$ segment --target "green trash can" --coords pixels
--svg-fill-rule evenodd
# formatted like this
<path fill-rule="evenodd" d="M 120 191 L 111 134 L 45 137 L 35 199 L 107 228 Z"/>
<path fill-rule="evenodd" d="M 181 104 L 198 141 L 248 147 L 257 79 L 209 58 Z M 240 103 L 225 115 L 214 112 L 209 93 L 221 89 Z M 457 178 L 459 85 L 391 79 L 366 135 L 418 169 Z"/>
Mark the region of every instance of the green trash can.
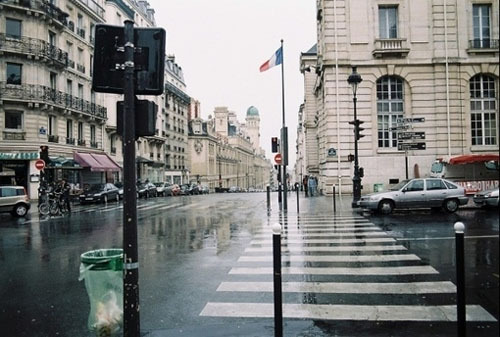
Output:
<path fill-rule="evenodd" d="M 376 183 L 375 185 L 374 183 L 373 190 L 375 193 L 378 192 L 382 192 L 383 190 L 383 184 L 381 183 Z"/>
<path fill-rule="evenodd" d="M 90 313 L 88 319 L 88 329 L 96 331 L 99 336 L 111 336 L 121 329 L 123 317 L 123 249 L 100 249 L 86 252 L 81 255 L 80 274 L 79 281 L 85 280 L 85 285 L 90 302 Z"/>

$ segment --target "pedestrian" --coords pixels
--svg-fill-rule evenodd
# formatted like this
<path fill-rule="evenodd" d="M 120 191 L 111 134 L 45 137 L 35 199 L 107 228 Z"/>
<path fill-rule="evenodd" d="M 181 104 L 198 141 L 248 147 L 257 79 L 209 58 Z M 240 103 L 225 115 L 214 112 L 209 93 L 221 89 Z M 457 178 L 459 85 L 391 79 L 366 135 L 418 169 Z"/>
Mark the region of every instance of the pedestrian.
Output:
<path fill-rule="evenodd" d="M 69 213 L 71 212 L 70 195 L 71 186 L 70 185 L 64 178 L 63 180 L 62 178 L 60 187 L 61 191 L 61 201 L 63 202 L 67 209 Z"/>
<path fill-rule="evenodd" d="M 316 188 L 316 181 L 315 177 L 311 175 L 308 180 L 309 195 L 312 197 L 314 196 Z"/>
<path fill-rule="evenodd" d="M 308 175 L 305 175 L 302 182 L 304 187 L 305 195 L 305 197 L 308 197 Z"/>

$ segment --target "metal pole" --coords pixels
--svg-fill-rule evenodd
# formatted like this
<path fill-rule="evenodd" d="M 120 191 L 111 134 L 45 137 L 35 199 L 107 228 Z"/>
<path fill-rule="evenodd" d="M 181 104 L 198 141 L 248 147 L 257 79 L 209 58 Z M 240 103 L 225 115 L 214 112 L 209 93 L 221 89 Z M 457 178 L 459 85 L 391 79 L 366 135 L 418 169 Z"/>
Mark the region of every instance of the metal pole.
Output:
<path fill-rule="evenodd" d="M 267 209 L 268 211 L 271 210 L 270 192 L 270 188 L 269 184 L 266 188 L 267 202 Z"/>
<path fill-rule="evenodd" d="M 279 207 L 281 210 L 282 202 L 282 186 L 280 181 L 278 184 L 278 199 Z"/>
<path fill-rule="evenodd" d="M 287 178 L 286 174 L 287 170 L 286 169 L 288 157 L 288 149 L 287 132 L 285 118 L 285 93 L 284 82 L 285 84 L 284 77 L 284 56 L 283 39 L 281 39 L 282 62 L 281 63 L 282 87 L 282 126 L 283 130 L 282 134 L 282 147 L 283 145 L 282 152 L 283 168 L 282 183 L 284 183 L 283 192 L 283 210 L 287 212 Z"/>
<path fill-rule="evenodd" d="M 409 165 L 408 160 L 408 153 L 409 152 L 405 151 L 405 163 L 406 173 L 406 177 L 407 181 L 409 179 L 408 166 Z"/>
<path fill-rule="evenodd" d="M 124 91 L 124 119 L 123 142 L 124 198 L 123 217 L 123 239 L 124 261 L 123 300 L 124 318 L 123 327 L 124 336 L 129 337 L 140 337 L 139 292 L 138 278 L 139 280 L 138 259 L 137 224 L 137 215 L 135 154 L 135 112 L 134 103 L 135 99 L 134 90 L 134 22 L 130 20 L 126 20 L 124 30 L 125 56 Z"/>
<path fill-rule="evenodd" d="M 335 214 L 336 212 L 336 188 L 334 184 L 333 186 L 333 208 Z"/>
<path fill-rule="evenodd" d="M 299 189 L 297 184 L 296 193 L 297 205 L 296 209 L 297 207 L 297 214 L 299 214 Z"/>
<path fill-rule="evenodd" d="M 354 208 L 358 207 L 357 205 L 357 201 L 360 200 L 361 194 L 361 179 L 359 175 L 359 170 L 358 147 L 358 142 L 356 130 L 356 126 L 355 125 L 354 148 L 354 166 L 353 189 L 353 196 L 352 207 Z M 356 107 L 357 99 L 355 92 L 353 97 L 354 111 L 354 121 L 357 122 L 357 105 Z"/>
<path fill-rule="evenodd" d="M 456 222 L 454 226 L 456 242 L 456 266 L 457 288 L 457 337 L 466 337 L 466 312 L 465 289 L 465 274 L 464 251 L 464 235 L 465 225 L 461 222 Z"/>
<path fill-rule="evenodd" d="M 275 337 L 283 337 L 283 325 L 282 302 L 282 289 L 281 266 L 281 226 L 278 222 L 272 225 L 273 237 L 273 270 L 274 278 L 273 282 L 274 288 L 274 311 L 275 333 Z"/>

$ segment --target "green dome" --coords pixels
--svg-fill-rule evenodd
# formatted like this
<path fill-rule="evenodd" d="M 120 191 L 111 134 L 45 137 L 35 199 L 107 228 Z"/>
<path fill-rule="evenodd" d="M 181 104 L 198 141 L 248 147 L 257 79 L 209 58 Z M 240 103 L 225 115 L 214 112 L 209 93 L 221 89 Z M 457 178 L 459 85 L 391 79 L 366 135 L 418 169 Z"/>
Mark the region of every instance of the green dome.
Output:
<path fill-rule="evenodd" d="M 259 116 L 259 112 L 257 108 L 253 106 L 250 106 L 247 110 L 247 116 Z"/>

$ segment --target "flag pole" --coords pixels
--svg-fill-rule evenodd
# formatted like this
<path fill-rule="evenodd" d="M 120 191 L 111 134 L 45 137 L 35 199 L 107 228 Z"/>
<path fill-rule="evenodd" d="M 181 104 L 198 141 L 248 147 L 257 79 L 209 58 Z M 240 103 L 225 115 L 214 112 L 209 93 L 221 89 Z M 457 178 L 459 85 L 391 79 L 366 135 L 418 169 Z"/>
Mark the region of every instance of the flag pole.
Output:
<path fill-rule="evenodd" d="M 283 169 L 282 173 L 283 195 L 282 201 L 283 199 L 283 211 L 287 212 L 287 175 L 286 169 L 288 162 L 288 147 L 287 130 L 285 120 L 285 107 L 284 70 L 284 58 L 283 39 L 281 39 L 281 44 L 282 60 L 281 64 L 282 90 L 282 130 L 281 135 L 282 157 L 282 165 Z"/>

